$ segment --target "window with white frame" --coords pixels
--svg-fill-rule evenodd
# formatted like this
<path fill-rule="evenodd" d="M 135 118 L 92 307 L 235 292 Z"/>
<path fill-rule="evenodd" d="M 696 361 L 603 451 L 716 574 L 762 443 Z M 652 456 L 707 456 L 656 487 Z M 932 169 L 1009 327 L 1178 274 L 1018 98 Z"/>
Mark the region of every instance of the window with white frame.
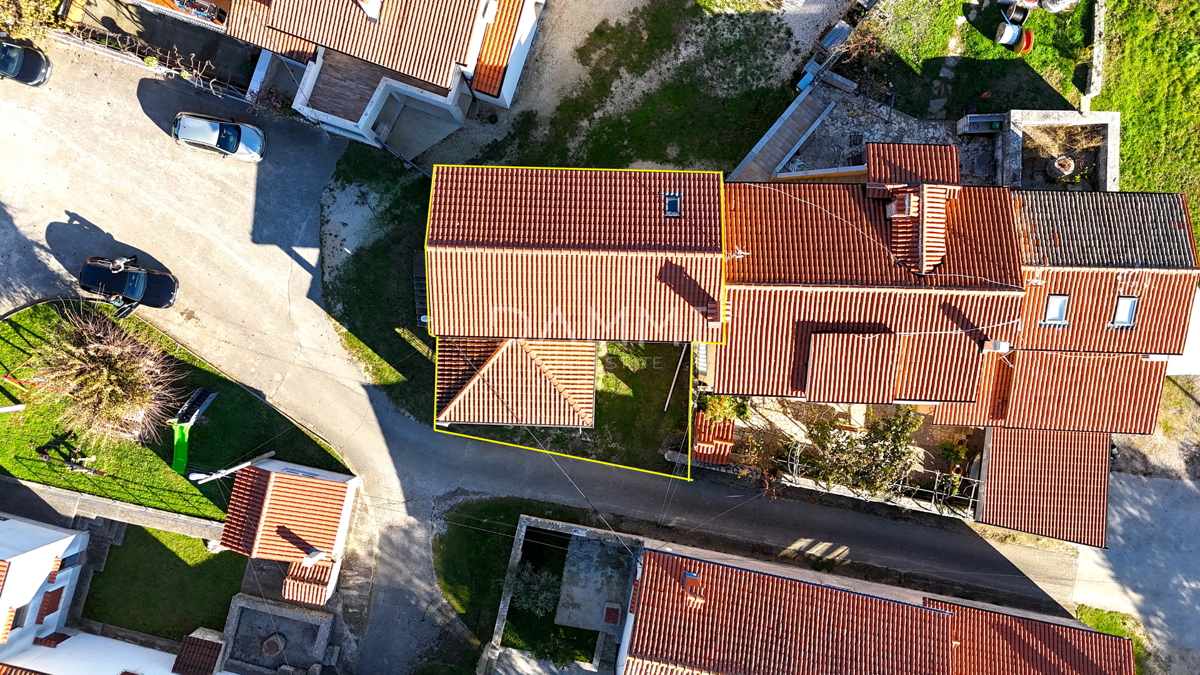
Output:
<path fill-rule="evenodd" d="M 1134 327 L 1136 314 L 1139 300 L 1138 296 L 1118 296 L 1113 317 L 1109 325 L 1110 328 L 1129 328 Z"/>
<path fill-rule="evenodd" d="M 1052 294 L 1047 297 L 1044 316 L 1041 323 L 1047 325 L 1063 325 L 1067 324 L 1067 314 L 1070 296 L 1065 294 Z"/>

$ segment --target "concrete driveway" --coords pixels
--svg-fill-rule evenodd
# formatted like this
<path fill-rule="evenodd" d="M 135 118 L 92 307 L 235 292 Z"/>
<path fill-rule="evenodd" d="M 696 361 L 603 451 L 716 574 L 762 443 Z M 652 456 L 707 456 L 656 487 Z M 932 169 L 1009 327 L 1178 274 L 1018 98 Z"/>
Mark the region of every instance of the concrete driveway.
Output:
<path fill-rule="evenodd" d="M 33 300 L 71 290 L 70 276 L 84 256 L 133 252 L 176 273 L 183 284 L 178 305 L 170 310 L 142 310 L 143 316 L 331 441 L 364 481 L 381 541 L 370 628 L 362 646 L 359 673 L 404 672 L 434 643 L 453 614 L 437 586 L 431 558 L 436 506 L 451 498 L 475 494 L 507 494 L 554 501 L 666 524 L 659 538 L 670 540 L 685 531 L 754 542 L 786 556 L 806 552 L 832 554 L 899 572 L 947 578 L 1042 600 L 1069 600 L 1075 577 L 1074 556 L 990 542 L 955 520 L 938 529 L 798 501 L 772 500 L 716 482 L 689 483 L 440 434 L 394 410 L 378 392 L 365 386 L 356 365 L 343 350 L 319 301 L 317 199 L 345 144 L 299 124 L 260 121 L 268 136 L 267 161 L 248 166 L 175 147 L 165 129 L 180 108 L 244 118 L 240 107 L 195 94 L 189 86 L 157 81 L 144 70 L 57 45 L 50 53 L 57 66 L 51 83 L 39 91 L 0 81 L 0 314 Z"/>

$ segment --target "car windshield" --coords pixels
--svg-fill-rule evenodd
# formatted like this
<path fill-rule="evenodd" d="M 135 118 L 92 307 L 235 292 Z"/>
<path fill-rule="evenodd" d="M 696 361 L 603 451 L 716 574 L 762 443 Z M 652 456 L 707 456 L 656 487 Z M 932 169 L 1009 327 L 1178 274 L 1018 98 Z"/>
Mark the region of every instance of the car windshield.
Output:
<path fill-rule="evenodd" d="M 21 47 L 5 44 L 0 44 L 0 72 L 9 77 L 15 77 L 20 70 L 23 61 L 24 51 Z"/>
<path fill-rule="evenodd" d="M 220 124 L 219 133 L 217 141 L 217 147 L 224 152 L 233 153 L 238 149 L 241 133 L 241 129 L 237 125 L 227 124 Z"/>
<path fill-rule="evenodd" d="M 134 300 L 140 300 L 145 293 L 147 282 L 146 280 L 147 274 L 141 271 L 128 271 L 124 273 L 128 275 L 127 283 L 123 295 Z"/>

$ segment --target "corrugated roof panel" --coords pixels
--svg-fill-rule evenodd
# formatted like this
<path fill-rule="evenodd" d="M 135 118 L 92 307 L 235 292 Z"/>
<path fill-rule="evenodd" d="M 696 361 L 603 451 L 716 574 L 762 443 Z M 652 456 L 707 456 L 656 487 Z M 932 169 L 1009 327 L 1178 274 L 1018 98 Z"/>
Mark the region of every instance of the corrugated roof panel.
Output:
<path fill-rule="evenodd" d="M 672 673 L 705 672 L 738 675 L 776 675 L 790 673 L 933 675 L 950 674 L 950 615 L 916 606 L 649 550 L 644 554 L 634 626 L 628 653 L 638 673 Z M 698 575 L 699 593 L 684 589 L 685 571 Z M 653 668 L 653 664 L 672 666 L 670 670 Z"/>
<path fill-rule="evenodd" d="M 307 63 L 315 58 L 316 45 L 306 41 L 267 27 L 270 4 L 270 0 L 233 0 L 226 24 L 226 34 L 236 39 L 244 41 L 301 63 Z"/>
<path fill-rule="evenodd" d="M 1057 266 L 1184 269 L 1195 268 L 1197 263 L 1190 218 L 1184 196 L 1177 194 L 1105 192 L 1019 191 L 1012 192 L 1024 264 Z"/>
<path fill-rule="evenodd" d="M 524 0 L 498 0 L 498 7 L 493 23 L 488 26 L 485 32 L 472 83 L 475 90 L 491 96 L 499 96 L 513 49 L 513 43 Z"/>
<path fill-rule="evenodd" d="M 895 397 L 897 373 L 901 338 L 895 334 L 879 333 L 860 334 L 848 333 L 815 333 L 811 336 L 810 361 L 805 391 L 807 399 L 814 402 L 845 403 L 892 403 Z"/>
<path fill-rule="evenodd" d="M 960 183 L 960 165 L 957 145 L 935 145 L 867 143 L 865 151 L 869 183 L 884 184 L 912 184 L 925 183 L 956 184 Z"/>
<path fill-rule="evenodd" d="M 1027 267 L 1022 270 L 1027 290 L 1019 345 L 1024 349 L 1135 353 L 1182 354 L 1199 273 L 1134 269 L 1116 270 Z M 1068 296 L 1067 325 L 1041 325 L 1046 313 L 1047 297 L 1052 294 Z M 1112 327 L 1117 301 L 1120 296 L 1138 297 L 1133 326 Z"/>
<path fill-rule="evenodd" d="M 981 522 L 1039 535 L 1104 548 L 1105 542 L 1110 440 L 1109 434 L 996 428 L 990 431 L 990 447 Z"/>
<path fill-rule="evenodd" d="M 953 613 L 953 633 L 956 644 L 953 653 L 953 675 L 1134 675 L 1135 669 L 1132 642 L 1128 639 L 1088 630 L 1017 617 L 967 606 L 926 599 L 925 606 Z"/>
<path fill-rule="evenodd" d="M 884 200 L 868 199 L 864 185 L 774 183 L 770 184 L 734 183 L 726 186 L 725 206 L 730 284 L 783 284 L 1021 290 L 1018 250 L 1008 192 L 1000 188 L 962 188 L 959 198 L 947 202 L 945 254 L 942 263 L 929 274 L 917 274 L 893 253 L 892 225 L 886 217 Z"/>

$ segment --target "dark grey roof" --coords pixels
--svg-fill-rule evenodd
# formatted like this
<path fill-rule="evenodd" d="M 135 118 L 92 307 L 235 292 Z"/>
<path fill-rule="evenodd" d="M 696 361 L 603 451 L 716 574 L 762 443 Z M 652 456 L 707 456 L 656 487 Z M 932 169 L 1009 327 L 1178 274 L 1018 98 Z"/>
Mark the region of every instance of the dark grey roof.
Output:
<path fill-rule="evenodd" d="M 1196 267 L 1191 228 L 1184 196 L 1177 194 L 1101 192 L 1013 191 L 1016 225 L 1021 246 L 1023 264 L 1071 267 L 1098 267 L 1183 269 Z"/>

